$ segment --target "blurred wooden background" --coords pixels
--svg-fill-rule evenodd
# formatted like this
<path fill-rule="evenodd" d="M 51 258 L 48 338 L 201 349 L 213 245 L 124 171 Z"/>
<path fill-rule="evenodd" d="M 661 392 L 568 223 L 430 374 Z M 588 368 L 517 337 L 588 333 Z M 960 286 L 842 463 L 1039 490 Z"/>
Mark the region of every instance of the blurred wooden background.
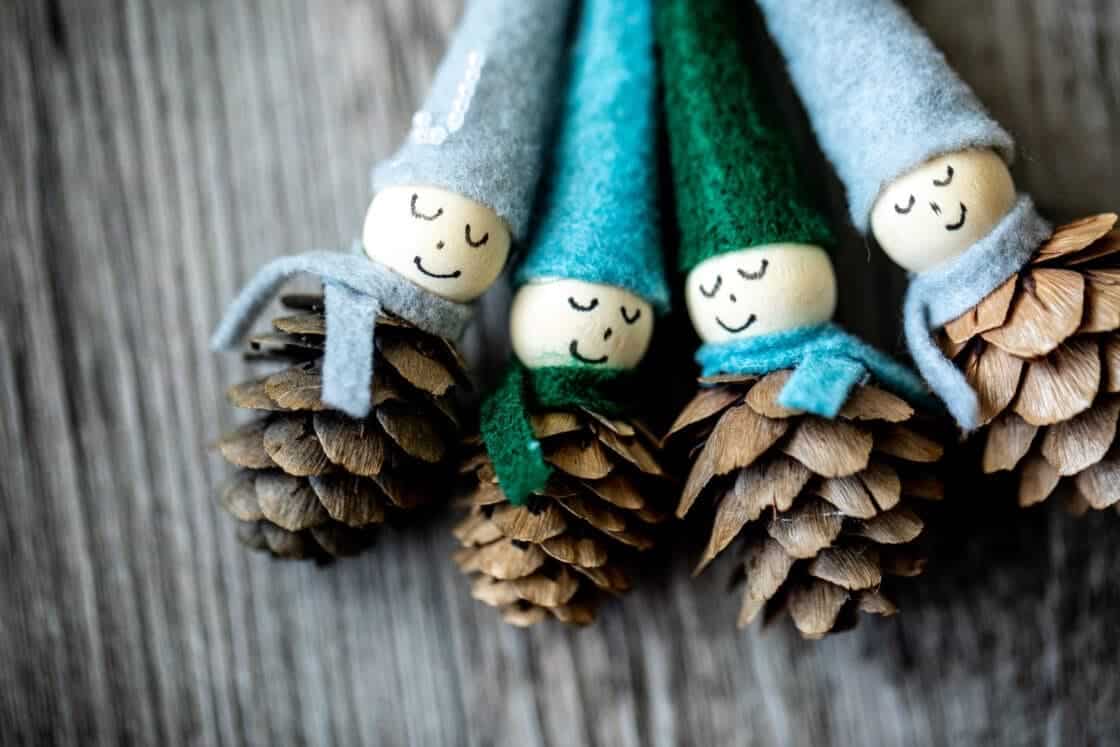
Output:
<path fill-rule="evenodd" d="M 492 611 L 473 602 L 449 559 L 448 523 L 391 533 L 367 556 L 326 568 L 272 562 L 242 550 L 211 498 L 226 469 L 204 447 L 233 419 L 221 391 L 241 374 L 237 360 L 208 353 L 204 342 L 222 307 L 253 268 L 277 254 L 347 242 L 357 233 L 367 200 L 367 169 L 398 142 L 460 10 L 456 0 L 0 0 L 0 573 L 0 741 L 7 744 L 672 745 L 1103 744 L 1119 740 L 1120 518 L 1113 513 L 1075 520 L 1045 508 L 1023 513 L 1005 509 L 986 486 L 961 496 L 941 559 L 893 621 L 864 620 L 858 631 L 812 645 L 787 629 L 735 631 L 736 598 L 723 595 L 726 565 L 692 583 L 687 551 L 651 563 L 640 591 L 606 609 L 596 627 L 576 633 L 551 626 L 524 632 L 501 626 Z M 1018 178 L 1056 218 L 1120 207 L 1120 3 L 1108 0 L 912 0 L 911 7 L 1023 147 Z M 841 265 L 844 321 L 880 343 L 896 348 L 899 276 L 851 235 Z M 483 316 L 495 343 L 487 370 L 501 360 L 502 297 Z"/>

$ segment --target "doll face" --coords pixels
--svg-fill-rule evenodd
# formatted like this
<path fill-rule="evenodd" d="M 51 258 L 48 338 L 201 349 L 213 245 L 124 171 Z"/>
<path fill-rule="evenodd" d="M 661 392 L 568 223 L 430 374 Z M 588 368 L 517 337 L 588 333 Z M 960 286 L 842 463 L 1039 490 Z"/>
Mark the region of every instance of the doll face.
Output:
<path fill-rule="evenodd" d="M 704 343 L 717 343 L 763 335 L 827 321 L 835 311 L 837 291 L 835 275 L 830 258 L 821 247 L 796 244 L 775 244 L 722 254 L 702 262 L 691 271 L 686 280 L 686 304 L 694 327 Z"/>
<path fill-rule="evenodd" d="M 511 334 L 514 353 L 526 367 L 586 365 L 608 368 L 630 369 L 636 367 L 647 351 L 653 332 L 653 311 L 651 305 L 632 293 L 616 287 L 575 280 L 559 279 L 527 284 L 518 291 L 513 300 L 511 310 Z"/>
<path fill-rule="evenodd" d="M 434 187 L 389 187 L 375 196 L 368 210 L 363 230 L 363 245 L 368 256 L 432 293 L 457 302 L 470 301 L 483 294 L 498 277 L 509 255 L 511 236 L 506 224 L 489 208 L 468 198 Z"/>
<path fill-rule="evenodd" d="M 891 260 L 910 271 L 923 272 L 959 255 L 990 232 L 1011 209 L 1016 201 L 1015 186 L 1005 163 L 995 152 L 988 150 L 967 150 L 932 159 L 888 186 L 878 198 L 871 215 L 872 232 Z"/>

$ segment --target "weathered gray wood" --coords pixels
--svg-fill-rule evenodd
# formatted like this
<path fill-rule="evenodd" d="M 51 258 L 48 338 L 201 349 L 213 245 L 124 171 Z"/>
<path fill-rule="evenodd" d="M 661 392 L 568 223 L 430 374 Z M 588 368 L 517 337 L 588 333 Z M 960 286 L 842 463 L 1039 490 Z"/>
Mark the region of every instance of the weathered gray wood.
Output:
<path fill-rule="evenodd" d="M 686 551 L 652 562 L 640 591 L 607 609 L 594 629 L 515 631 L 473 601 L 448 558 L 453 545 L 445 524 L 390 534 L 364 558 L 327 568 L 270 562 L 241 550 L 211 498 L 226 469 L 205 448 L 234 418 L 220 392 L 241 373 L 238 362 L 208 353 L 204 342 L 220 310 L 251 269 L 281 252 L 348 241 L 358 229 L 367 197 L 367 168 L 399 139 L 458 12 L 458 2 L 432 0 L 5 0 L 0 13 L 0 441 L 4 467 L 0 496 L 0 741 L 16 744 L 718 744 L 1084 744 L 1118 742 L 1119 521 L 1112 513 L 1075 520 L 1046 511 L 993 511 L 991 490 L 964 497 L 941 562 L 894 621 L 866 621 L 856 632 L 817 644 L 801 642 L 788 630 L 735 632 L 736 598 L 723 595 L 723 566 L 691 582 Z M 1120 6 L 1109 0 L 915 0 L 911 5 L 966 76 L 1022 141 L 1021 183 L 1059 218 L 1117 206 L 1120 139 Z M 879 342 L 896 342 L 899 275 L 850 236 L 841 263 L 846 321 Z M 501 361 L 502 299 L 487 305 L 488 356 L 488 371 Z"/>

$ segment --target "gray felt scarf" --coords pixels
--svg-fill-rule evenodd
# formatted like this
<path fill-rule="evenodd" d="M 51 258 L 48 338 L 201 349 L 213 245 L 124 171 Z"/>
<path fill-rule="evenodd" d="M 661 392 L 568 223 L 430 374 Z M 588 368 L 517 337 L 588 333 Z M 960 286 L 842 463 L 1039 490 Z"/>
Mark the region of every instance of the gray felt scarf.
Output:
<path fill-rule="evenodd" d="M 1036 211 L 1030 197 L 1022 195 L 1011 211 L 991 232 L 956 259 L 932 270 L 912 276 L 904 306 L 904 330 L 909 350 L 919 370 L 931 388 L 944 402 L 950 413 L 966 432 L 979 426 L 979 400 L 961 371 L 945 357 L 934 340 L 932 332 L 967 312 L 1025 266 L 1039 246 L 1052 235 L 1052 228 Z"/>
<path fill-rule="evenodd" d="M 357 253 L 348 254 L 335 251 L 313 251 L 299 255 L 279 258 L 262 267 L 237 296 L 211 338 L 212 350 L 226 350 L 236 346 L 265 307 L 288 280 L 299 274 L 311 274 L 323 279 L 326 321 L 326 349 L 324 354 L 322 400 L 326 404 L 356 418 L 366 417 L 370 412 L 376 318 L 383 309 L 404 319 L 426 332 L 453 340 L 460 339 L 473 314 L 473 305 L 453 302 L 430 293 L 385 267 Z"/>

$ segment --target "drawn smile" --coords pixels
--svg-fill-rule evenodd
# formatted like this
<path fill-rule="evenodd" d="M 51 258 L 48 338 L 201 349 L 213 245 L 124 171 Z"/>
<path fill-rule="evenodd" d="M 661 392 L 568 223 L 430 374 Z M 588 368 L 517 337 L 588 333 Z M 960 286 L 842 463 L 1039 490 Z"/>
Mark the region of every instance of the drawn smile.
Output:
<path fill-rule="evenodd" d="M 730 327 L 717 316 L 715 320 L 720 327 L 731 334 L 735 334 L 744 331 L 757 321 L 756 315 L 752 313 L 748 318 L 745 323 L 738 327 Z"/>
<path fill-rule="evenodd" d="M 960 204 L 961 212 L 960 218 L 957 223 L 945 226 L 947 231 L 956 231 L 961 229 L 965 225 L 967 218 L 967 206 L 963 203 Z"/>
<path fill-rule="evenodd" d="M 570 344 L 569 349 L 570 355 L 577 360 L 584 363 L 595 365 L 606 363 L 608 359 L 609 355 L 604 355 L 599 358 L 595 359 L 588 358 L 580 354 L 578 350 L 578 341 L 573 339 Z"/>
<path fill-rule="evenodd" d="M 420 255 L 414 258 L 414 263 L 416 266 L 423 274 L 433 278 L 442 279 L 452 279 L 460 277 L 462 273 L 461 270 L 457 270 L 451 273 L 443 274 L 434 273 L 427 270 L 423 267 Z"/>

